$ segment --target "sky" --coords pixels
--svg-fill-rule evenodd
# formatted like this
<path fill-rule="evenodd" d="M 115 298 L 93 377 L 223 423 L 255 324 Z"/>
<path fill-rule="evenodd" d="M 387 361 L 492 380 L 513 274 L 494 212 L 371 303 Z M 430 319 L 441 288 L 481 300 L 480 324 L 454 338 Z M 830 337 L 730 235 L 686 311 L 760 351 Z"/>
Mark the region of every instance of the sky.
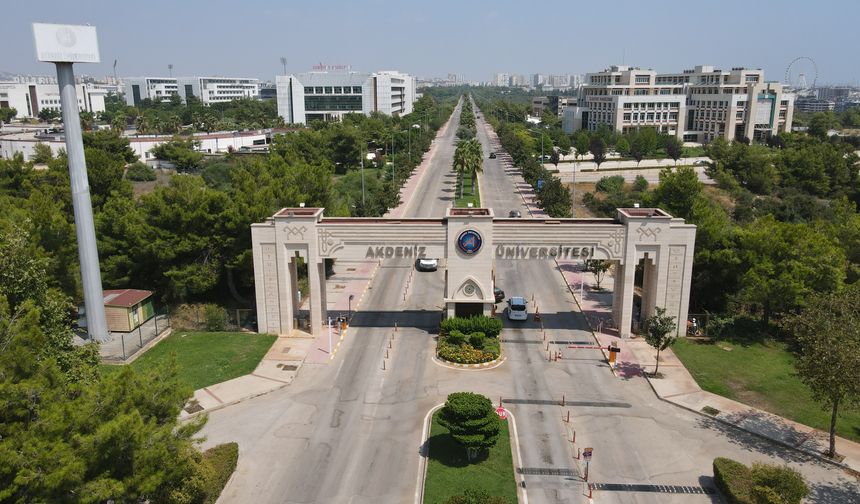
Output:
<path fill-rule="evenodd" d="M 583 74 L 622 64 L 674 73 L 701 63 L 725 69 L 737 66 L 765 69 L 766 80 L 783 80 L 789 62 L 800 56 L 812 57 L 817 65 L 819 83 L 860 84 L 860 55 L 856 38 L 860 0 L 568 0 L 564 1 L 454 0 L 324 0 L 152 0 L 135 2 L 124 0 L 1 0 L 3 27 L 0 37 L 0 71 L 18 74 L 53 75 L 52 65 L 35 61 L 31 22 L 87 24 L 97 26 L 102 63 L 76 66 L 76 73 L 99 77 L 111 74 L 116 59 L 118 76 L 167 76 L 170 63 L 174 65 L 173 76 L 218 75 L 272 80 L 283 71 L 279 58 L 287 57 L 287 73 L 308 72 L 313 64 L 347 64 L 360 71 L 399 70 L 421 77 L 445 77 L 448 73 L 463 74 L 467 80 L 490 81 L 496 72 L 519 74 Z M 793 67 L 811 82 L 814 69 L 801 62 Z"/>

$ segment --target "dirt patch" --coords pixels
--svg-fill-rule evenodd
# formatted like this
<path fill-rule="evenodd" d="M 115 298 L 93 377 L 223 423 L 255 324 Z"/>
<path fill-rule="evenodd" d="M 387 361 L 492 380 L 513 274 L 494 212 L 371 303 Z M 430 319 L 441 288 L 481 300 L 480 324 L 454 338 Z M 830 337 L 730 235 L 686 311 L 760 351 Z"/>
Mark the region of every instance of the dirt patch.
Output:
<path fill-rule="evenodd" d="M 157 177 L 155 181 L 139 182 L 132 182 L 133 192 L 134 197 L 138 198 L 153 191 L 156 187 L 168 185 L 170 178 L 176 173 L 171 170 L 155 169 Z"/>
<path fill-rule="evenodd" d="M 736 400 L 750 406 L 768 411 L 773 411 L 772 406 L 765 396 L 757 392 L 748 389 L 745 383 L 730 379 L 726 381 L 726 385 L 731 389 Z"/>

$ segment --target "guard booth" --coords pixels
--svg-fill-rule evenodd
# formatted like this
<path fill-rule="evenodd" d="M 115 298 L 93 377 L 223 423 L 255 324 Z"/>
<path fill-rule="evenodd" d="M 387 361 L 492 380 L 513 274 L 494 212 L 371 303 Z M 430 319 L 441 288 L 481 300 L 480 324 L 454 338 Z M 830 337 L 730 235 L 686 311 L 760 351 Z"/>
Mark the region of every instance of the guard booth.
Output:
<path fill-rule="evenodd" d="M 602 259 L 616 262 L 613 302 L 613 315 L 621 337 L 627 337 L 631 330 L 636 265 L 643 264 L 642 317 L 651 316 L 657 306 L 665 307 L 669 315 L 676 317 L 679 334 L 683 333 L 688 310 L 695 227 L 656 208 L 619 208 L 616 219 L 520 219 L 496 218 L 490 208 L 448 209 L 445 218 L 327 218 L 322 208 L 284 208 L 263 223 L 251 225 L 259 332 L 289 334 L 294 328 L 298 302 L 296 258 L 301 257 L 308 266 L 310 290 L 310 328 L 313 335 L 320 335 L 326 318 L 324 259 L 363 261 L 415 260 L 422 257 L 446 259 L 444 303 L 447 316 L 479 314 L 490 315 L 494 305 L 493 276 L 495 260 L 534 260 L 543 261 Z"/>

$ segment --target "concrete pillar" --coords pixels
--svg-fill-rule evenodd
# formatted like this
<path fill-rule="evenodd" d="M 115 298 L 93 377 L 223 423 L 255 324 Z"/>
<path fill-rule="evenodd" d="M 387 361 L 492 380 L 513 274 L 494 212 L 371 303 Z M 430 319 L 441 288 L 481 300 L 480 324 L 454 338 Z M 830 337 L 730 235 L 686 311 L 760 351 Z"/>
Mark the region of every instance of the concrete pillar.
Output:
<path fill-rule="evenodd" d="M 298 293 L 298 275 L 296 259 L 297 258 L 293 257 L 289 259 L 288 267 L 290 278 L 289 284 L 294 314 L 290 321 L 292 322 L 295 315 L 300 309 L 300 301 Z"/>
<path fill-rule="evenodd" d="M 308 271 L 310 294 L 310 306 L 309 308 L 311 333 L 315 336 L 322 334 L 323 309 L 323 305 L 325 282 L 320 280 L 319 267 L 319 263 L 308 263 Z"/>
<path fill-rule="evenodd" d="M 326 278 L 325 260 L 321 260 L 317 265 L 320 282 L 320 308 L 322 315 L 321 321 L 327 321 L 328 311 L 327 299 Z"/>
<path fill-rule="evenodd" d="M 657 269 L 654 262 L 656 258 L 652 257 L 648 257 L 643 262 L 642 308 L 641 313 L 641 318 L 640 322 L 654 314 L 657 300 Z"/>
<path fill-rule="evenodd" d="M 293 323 L 298 307 L 293 297 L 285 295 L 296 280 L 295 267 L 290 267 L 293 261 L 284 247 L 280 247 L 278 253 L 278 264 L 280 319 L 277 325 L 277 334 L 290 335 L 294 327 Z M 274 327 L 273 321 L 269 321 L 270 330 Z"/>
<path fill-rule="evenodd" d="M 618 326 L 620 336 L 625 338 L 629 337 L 632 320 L 633 301 L 635 274 L 635 263 L 631 264 L 619 265 L 619 278 L 616 284 L 617 289 L 614 293 L 614 297 L 613 310 L 616 315 L 615 320 Z M 616 304 L 618 307 L 616 312 L 615 309 Z"/>

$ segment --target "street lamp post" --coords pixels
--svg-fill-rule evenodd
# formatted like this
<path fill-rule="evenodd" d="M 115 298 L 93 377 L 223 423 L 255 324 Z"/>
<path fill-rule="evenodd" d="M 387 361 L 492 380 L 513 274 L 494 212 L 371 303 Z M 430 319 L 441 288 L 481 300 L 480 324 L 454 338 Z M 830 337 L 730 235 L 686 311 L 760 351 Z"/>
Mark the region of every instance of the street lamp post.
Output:
<path fill-rule="evenodd" d="M 354 294 L 350 294 L 348 298 L 348 323 L 351 322 L 351 304 L 354 298 Z"/>
<path fill-rule="evenodd" d="M 91 339 L 103 342 L 111 340 L 107 327 L 91 199 L 87 173 L 73 67 L 73 63 L 100 63 L 96 27 L 34 23 L 33 29 L 38 61 L 55 63 L 59 87 L 74 214 L 88 332 Z"/>

